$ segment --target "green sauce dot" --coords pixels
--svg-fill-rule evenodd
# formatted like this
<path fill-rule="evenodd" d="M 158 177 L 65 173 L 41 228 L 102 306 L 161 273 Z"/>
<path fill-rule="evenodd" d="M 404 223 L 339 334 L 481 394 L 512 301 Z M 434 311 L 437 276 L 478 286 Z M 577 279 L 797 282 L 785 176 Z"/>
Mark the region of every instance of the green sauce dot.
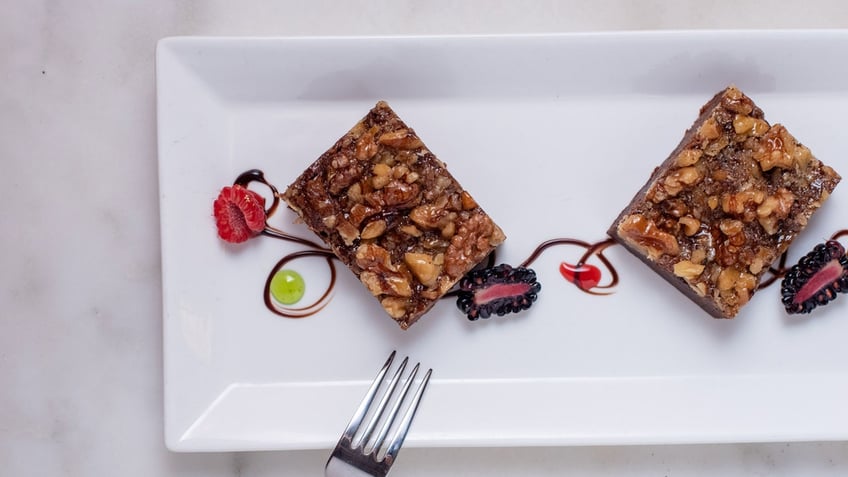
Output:
<path fill-rule="evenodd" d="M 279 270 L 273 277 L 270 286 L 270 292 L 274 299 L 285 305 L 290 305 L 298 302 L 303 298 L 305 291 L 305 282 L 302 276 L 296 271 L 287 269 Z"/>

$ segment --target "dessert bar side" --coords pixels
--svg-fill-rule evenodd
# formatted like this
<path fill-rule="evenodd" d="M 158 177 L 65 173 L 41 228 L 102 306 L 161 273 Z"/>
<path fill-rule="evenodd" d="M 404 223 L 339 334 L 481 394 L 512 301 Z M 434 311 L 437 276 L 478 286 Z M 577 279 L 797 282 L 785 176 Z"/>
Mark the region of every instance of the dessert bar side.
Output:
<path fill-rule="evenodd" d="M 466 273 L 481 261 L 505 239 L 503 232 L 446 169 L 445 165 L 430 152 L 413 130 L 406 125 L 385 102 L 380 102 L 287 188 L 283 198 L 309 228 L 320 237 L 380 302 L 387 313 L 405 329 L 416 321 Z"/>
<path fill-rule="evenodd" d="M 840 175 L 817 159 L 780 124 L 770 125 L 759 108 L 737 88 L 730 87 L 719 93 L 701 108 L 700 115 L 674 151 L 654 172 L 608 230 L 609 235 L 714 317 L 733 318 L 756 291 L 761 277 L 805 227 L 810 217 L 822 204 L 840 181 Z"/>

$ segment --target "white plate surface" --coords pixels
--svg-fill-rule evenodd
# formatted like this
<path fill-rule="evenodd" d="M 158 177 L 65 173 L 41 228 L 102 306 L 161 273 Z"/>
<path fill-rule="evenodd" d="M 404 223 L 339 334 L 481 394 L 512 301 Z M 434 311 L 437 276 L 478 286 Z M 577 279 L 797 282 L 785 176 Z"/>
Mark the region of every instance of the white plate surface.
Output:
<path fill-rule="evenodd" d="M 179 451 L 331 448 L 380 364 L 392 349 L 434 368 L 434 378 L 407 441 L 407 446 L 561 445 L 848 439 L 848 346 L 847 298 L 808 317 L 787 317 L 782 310 L 776 286 L 758 293 L 736 320 L 713 320 L 619 247 L 606 251 L 622 278 L 616 294 L 605 297 L 585 295 L 558 275 L 560 261 L 576 262 L 583 250 L 565 247 L 550 250 L 534 266 L 544 287 L 537 303 L 528 313 L 470 323 L 446 300 L 408 331 L 401 331 L 342 266 L 333 301 L 317 315 L 303 320 L 282 319 L 266 311 L 260 294 L 272 264 L 299 246 L 261 236 L 242 246 L 229 246 L 217 239 L 210 208 L 219 190 L 244 170 L 260 167 L 281 190 L 381 99 L 387 100 L 509 235 L 498 258 L 517 265 L 541 241 L 562 236 L 599 241 L 615 216 L 677 143 L 705 101 L 728 84 L 736 84 L 760 105 L 771 122 L 782 122 L 823 161 L 848 175 L 844 119 L 848 113 L 848 33 L 827 32 L 686 32 L 477 37 L 276 39 L 168 38 L 157 46 L 157 72 L 164 301 L 165 414 L 167 446 Z M 843 183 L 792 248 L 791 261 L 847 224 L 848 192 Z M 312 235 L 287 210 L 272 217 L 273 224 L 307 238 Z M 322 267 L 312 271 L 303 263 L 310 286 L 321 281 Z"/>

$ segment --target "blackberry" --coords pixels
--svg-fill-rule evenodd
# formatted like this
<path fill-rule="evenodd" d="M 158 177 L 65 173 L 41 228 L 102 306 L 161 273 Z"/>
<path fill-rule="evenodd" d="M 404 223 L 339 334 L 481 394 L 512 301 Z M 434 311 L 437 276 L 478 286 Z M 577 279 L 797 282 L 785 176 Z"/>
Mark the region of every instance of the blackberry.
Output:
<path fill-rule="evenodd" d="M 837 240 L 830 240 L 825 243 L 818 245 L 787 272 L 781 284 L 781 290 L 782 302 L 789 314 L 808 313 L 818 306 L 823 306 L 836 298 L 837 294 L 848 291 L 848 258 L 842 245 Z"/>
<path fill-rule="evenodd" d="M 515 313 L 528 309 L 536 300 L 542 285 L 536 280 L 536 273 L 532 269 L 521 267 L 514 268 L 506 263 L 495 266 L 472 271 L 467 274 L 460 280 L 457 295 L 457 306 L 472 321 L 482 318 L 488 318 L 493 315 L 502 316 L 511 313 Z"/>

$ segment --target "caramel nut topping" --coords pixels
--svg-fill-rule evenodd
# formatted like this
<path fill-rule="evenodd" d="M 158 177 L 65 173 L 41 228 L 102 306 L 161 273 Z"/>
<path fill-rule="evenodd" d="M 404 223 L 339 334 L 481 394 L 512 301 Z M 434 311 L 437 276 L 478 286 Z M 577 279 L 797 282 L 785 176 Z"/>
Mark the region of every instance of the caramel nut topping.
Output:
<path fill-rule="evenodd" d="M 737 88 L 730 87 L 718 94 L 702 108 L 698 120 L 686 133 L 675 150 L 652 174 L 649 180 L 609 229 L 609 233 L 714 316 L 732 318 L 756 291 L 760 278 L 807 223 L 809 218 L 828 196 L 840 179 L 834 171 L 820 162 L 781 125 L 770 125 L 759 108 Z M 681 277 L 688 286 L 680 286 Z"/>
<path fill-rule="evenodd" d="M 450 174 L 443 163 L 429 151 L 411 128 L 407 127 L 385 102 L 379 102 L 371 111 L 311 165 L 286 190 L 283 199 L 308 227 L 319 236 L 377 298 L 389 314 L 405 329 L 431 308 L 434 302 L 451 289 L 459 278 L 488 256 L 504 240 L 503 232 Z"/>

